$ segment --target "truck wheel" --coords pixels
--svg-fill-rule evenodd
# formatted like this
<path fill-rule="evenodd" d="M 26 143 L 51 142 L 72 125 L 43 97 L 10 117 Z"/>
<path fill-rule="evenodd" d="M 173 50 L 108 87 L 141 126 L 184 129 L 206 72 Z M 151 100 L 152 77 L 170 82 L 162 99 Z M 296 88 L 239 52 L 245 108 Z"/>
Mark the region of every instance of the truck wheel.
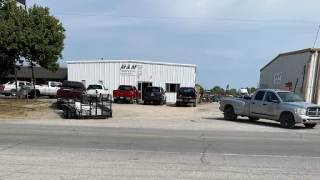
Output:
<path fill-rule="evenodd" d="M 318 124 L 305 124 L 303 125 L 307 128 L 313 128 Z"/>
<path fill-rule="evenodd" d="M 162 99 L 159 103 L 159 105 L 163 106 L 162 105 L 164 104 Z"/>
<path fill-rule="evenodd" d="M 280 118 L 280 123 L 283 128 L 292 129 L 295 125 L 296 123 L 294 118 L 292 114 L 288 113 L 283 114 Z"/>
<path fill-rule="evenodd" d="M 130 104 L 134 104 L 134 101 L 133 96 L 130 100 Z"/>
<path fill-rule="evenodd" d="M 260 119 L 260 118 L 253 117 L 249 117 L 248 116 L 249 120 L 254 121 L 256 121 Z"/>
<path fill-rule="evenodd" d="M 180 103 L 178 102 L 176 102 L 176 107 L 179 107 L 180 105 Z"/>
<path fill-rule="evenodd" d="M 237 120 L 237 116 L 234 111 L 233 107 L 227 107 L 224 112 L 224 119 L 227 120 Z"/>
<path fill-rule="evenodd" d="M 14 89 L 10 91 L 10 95 L 12 96 L 16 96 L 17 94 L 15 89 Z"/>
<path fill-rule="evenodd" d="M 195 101 L 193 104 L 193 107 L 196 107 L 197 105 L 197 103 Z"/>

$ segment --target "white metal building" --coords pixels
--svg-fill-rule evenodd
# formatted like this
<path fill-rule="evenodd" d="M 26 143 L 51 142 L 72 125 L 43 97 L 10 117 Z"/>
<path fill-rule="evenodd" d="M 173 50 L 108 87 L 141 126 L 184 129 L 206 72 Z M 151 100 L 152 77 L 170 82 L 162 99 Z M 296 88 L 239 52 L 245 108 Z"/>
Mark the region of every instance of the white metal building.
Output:
<path fill-rule="evenodd" d="M 190 64 L 181 64 L 171 63 L 155 62 L 131 60 L 97 60 L 95 61 L 68 61 L 68 80 L 78 81 L 83 82 L 86 87 L 90 84 L 98 83 L 103 84 L 108 88 L 110 93 L 114 90 L 118 88 L 119 85 L 134 85 L 143 93 L 145 87 L 149 85 L 156 86 L 162 86 L 167 92 L 167 102 L 176 102 L 176 92 L 179 87 L 194 87 L 196 79 L 196 65 Z"/>
<path fill-rule="evenodd" d="M 320 48 L 310 48 L 306 49 L 285 53 L 280 54 L 271 61 L 260 70 L 260 88 L 267 88 L 287 90 L 289 89 L 293 92 L 298 94 L 308 102 L 314 103 L 320 105 L 320 85 L 319 81 L 320 71 L 319 57 L 318 55 Z"/>

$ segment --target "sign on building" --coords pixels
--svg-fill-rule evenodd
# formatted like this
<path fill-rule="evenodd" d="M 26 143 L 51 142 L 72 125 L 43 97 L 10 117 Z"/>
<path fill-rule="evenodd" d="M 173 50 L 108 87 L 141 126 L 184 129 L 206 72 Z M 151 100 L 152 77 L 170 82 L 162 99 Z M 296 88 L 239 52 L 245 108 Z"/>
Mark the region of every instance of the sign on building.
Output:
<path fill-rule="evenodd" d="M 277 72 L 279 73 L 275 73 L 274 78 L 274 84 L 281 84 L 281 82 L 282 72 Z"/>
<path fill-rule="evenodd" d="M 142 75 L 143 71 L 143 65 L 141 64 L 129 63 L 125 63 L 127 64 L 122 64 L 120 68 L 120 75 L 135 76 L 137 76 Z"/>

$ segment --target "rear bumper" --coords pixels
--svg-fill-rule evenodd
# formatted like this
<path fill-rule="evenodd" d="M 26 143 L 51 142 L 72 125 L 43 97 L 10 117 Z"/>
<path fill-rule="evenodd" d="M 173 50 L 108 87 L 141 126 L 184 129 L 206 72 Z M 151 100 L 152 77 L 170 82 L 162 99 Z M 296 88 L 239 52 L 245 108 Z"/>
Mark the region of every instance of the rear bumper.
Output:
<path fill-rule="evenodd" d="M 179 102 L 188 103 L 195 103 L 196 101 L 196 99 L 178 99 L 175 101 Z"/>
<path fill-rule="evenodd" d="M 295 121 L 298 123 L 304 123 L 309 124 L 320 123 L 320 117 L 312 117 L 301 115 L 296 115 L 295 117 Z"/>
<path fill-rule="evenodd" d="M 114 96 L 113 99 L 116 100 L 130 100 L 133 98 L 129 97 L 119 96 Z"/>
<path fill-rule="evenodd" d="M 145 98 L 144 96 L 144 101 L 161 101 L 162 99 L 162 97 L 152 97 L 146 96 Z"/>

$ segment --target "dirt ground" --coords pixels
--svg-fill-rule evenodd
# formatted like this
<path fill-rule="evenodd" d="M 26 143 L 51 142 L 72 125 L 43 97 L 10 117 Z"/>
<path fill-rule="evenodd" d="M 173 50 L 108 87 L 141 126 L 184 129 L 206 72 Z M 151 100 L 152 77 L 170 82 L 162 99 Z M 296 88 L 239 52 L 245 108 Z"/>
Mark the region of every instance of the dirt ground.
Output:
<path fill-rule="evenodd" d="M 200 104 L 195 107 L 188 106 L 182 107 L 176 107 L 175 104 L 169 104 L 161 106 L 159 105 L 128 104 L 123 103 L 117 104 L 112 103 L 112 107 L 113 113 L 113 118 L 129 119 L 136 118 L 152 118 L 181 117 L 200 116 L 209 112 L 216 111 L 220 111 L 216 108 L 212 109 L 208 107 L 208 104 Z M 56 99 L 46 99 L 30 100 L 24 99 L 20 100 L 12 99 L 0 99 L 0 119 L 7 119 L 44 120 L 62 120 L 62 110 L 56 109 Z M 209 103 L 214 104 L 218 107 L 218 103 Z"/>

